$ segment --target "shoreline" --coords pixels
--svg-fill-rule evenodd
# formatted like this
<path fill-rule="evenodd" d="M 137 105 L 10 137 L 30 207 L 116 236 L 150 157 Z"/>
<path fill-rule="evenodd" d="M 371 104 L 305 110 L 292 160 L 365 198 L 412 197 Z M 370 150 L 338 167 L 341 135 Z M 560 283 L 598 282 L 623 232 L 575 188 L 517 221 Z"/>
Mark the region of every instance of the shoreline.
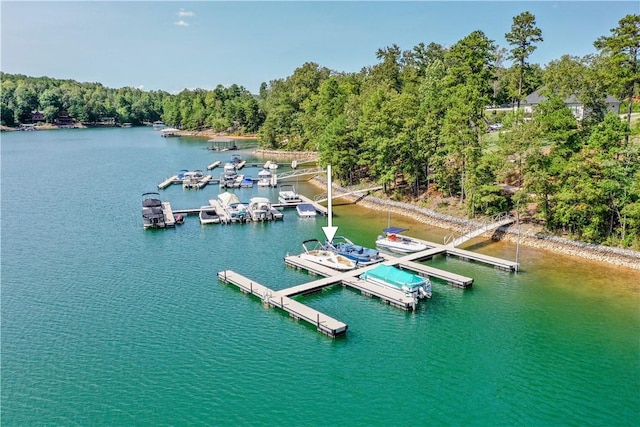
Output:
<path fill-rule="evenodd" d="M 598 261 L 635 270 L 640 270 L 640 252 L 634 250 L 597 245 L 568 239 L 543 233 L 534 227 L 521 223 L 521 229 L 519 235 L 519 243 L 526 246 L 578 257 L 585 259 Z M 480 223 L 443 214 L 411 204 L 372 196 L 362 197 L 353 195 L 343 197 L 365 208 L 380 211 L 387 211 L 410 218 L 419 222 L 460 233 L 466 232 L 469 226 L 480 227 Z M 504 240 L 514 243 L 518 242 L 518 231 L 509 226 L 485 233 L 485 236 L 494 238 L 497 234 L 497 240 Z M 319 188 L 326 189 L 326 179 L 315 177 L 308 182 Z M 347 189 L 333 184 L 333 194 L 347 193 Z"/>

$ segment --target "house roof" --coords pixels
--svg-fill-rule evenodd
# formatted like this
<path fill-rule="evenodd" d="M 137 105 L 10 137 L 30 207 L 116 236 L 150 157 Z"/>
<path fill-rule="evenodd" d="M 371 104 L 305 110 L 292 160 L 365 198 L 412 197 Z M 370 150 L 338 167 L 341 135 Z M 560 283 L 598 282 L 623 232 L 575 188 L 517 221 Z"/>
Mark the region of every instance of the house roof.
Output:
<path fill-rule="evenodd" d="M 535 91 L 526 97 L 524 103 L 520 105 L 536 105 L 548 99 L 539 92 L 543 89 L 540 88 Z M 575 94 L 564 99 L 565 104 L 581 104 L 582 102 L 578 100 Z M 613 104 L 620 103 L 619 100 L 607 94 L 605 102 L 609 104 Z"/>

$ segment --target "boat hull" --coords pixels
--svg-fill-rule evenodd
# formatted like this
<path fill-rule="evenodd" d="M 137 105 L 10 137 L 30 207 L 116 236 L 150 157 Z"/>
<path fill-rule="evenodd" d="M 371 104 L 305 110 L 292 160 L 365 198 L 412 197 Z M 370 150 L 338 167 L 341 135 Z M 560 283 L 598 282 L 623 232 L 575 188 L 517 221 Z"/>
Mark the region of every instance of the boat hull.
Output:
<path fill-rule="evenodd" d="M 301 254 L 300 258 L 340 271 L 346 271 L 354 269 L 356 266 L 355 262 L 347 258 L 329 251 L 314 250 Z"/>
<path fill-rule="evenodd" d="M 422 251 L 427 249 L 427 246 L 421 243 L 410 240 L 406 238 L 399 240 L 394 241 L 390 240 L 386 237 L 379 237 L 376 241 L 376 246 L 393 252 L 402 253 L 412 253 Z"/>

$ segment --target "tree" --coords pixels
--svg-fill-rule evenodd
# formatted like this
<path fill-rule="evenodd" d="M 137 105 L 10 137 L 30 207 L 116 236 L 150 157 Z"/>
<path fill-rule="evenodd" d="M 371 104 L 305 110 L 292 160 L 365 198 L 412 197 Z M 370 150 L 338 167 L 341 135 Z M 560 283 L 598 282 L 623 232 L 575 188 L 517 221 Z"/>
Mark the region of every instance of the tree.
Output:
<path fill-rule="evenodd" d="M 618 80 L 621 85 L 621 93 L 626 93 L 628 100 L 627 122 L 630 123 L 634 96 L 637 92 L 637 87 L 640 83 L 639 51 L 640 47 L 640 15 L 627 15 L 619 21 L 619 27 L 610 30 L 612 35 L 608 37 L 603 36 L 599 38 L 594 42 L 594 46 L 602 52 L 607 58 L 610 65 L 609 70 L 609 75 L 612 80 Z"/>
<path fill-rule="evenodd" d="M 389 85 L 393 89 L 400 92 L 402 88 L 402 83 L 400 78 L 401 70 L 401 58 L 402 52 L 399 46 L 395 44 L 391 46 L 383 49 L 378 49 L 376 56 L 381 62 L 373 67 L 371 75 L 376 82 L 383 82 Z"/>
<path fill-rule="evenodd" d="M 519 76 L 517 106 L 519 107 L 523 92 L 522 91 L 525 72 L 526 60 L 537 48 L 534 44 L 543 40 L 542 36 L 542 32 L 536 25 L 535 16 L 528 11 L 520 14 L 513 18 L 513 22 L 510 32 L 505 34 L 505 38 L 512 47 L 508 58 L 514 60 L 518 64 L 519 70 Z"/>
<path fill-rule="evenodd" d="M 484 134 L 484 112 L 486 105 L 490 102 L 493 89 L 495 53 L 496 49 L 494 44 L 482 31 L 475 31 L 451 47 L 445 57 L 446 74 L 444 78 L 444 88 L 443 92 L 447 99 L 447 109 L 442 121 L 442 128 L 439 139 L 447 148 L 449 159 L 449 167 L 456 167 L 459 180 L 460 201 L 464 201 L 468 192 L 472 192 L 476 184 L 474 173 L 480 153 L 480 135 Z"/>

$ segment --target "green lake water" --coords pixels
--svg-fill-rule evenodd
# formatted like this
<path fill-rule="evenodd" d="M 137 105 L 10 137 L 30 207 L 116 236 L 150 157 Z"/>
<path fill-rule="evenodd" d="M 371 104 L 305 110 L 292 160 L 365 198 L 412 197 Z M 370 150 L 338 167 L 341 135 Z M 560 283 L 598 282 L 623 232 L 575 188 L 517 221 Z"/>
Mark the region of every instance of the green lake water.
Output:
<path fill-rule="evenodd" d="M 515 274 L 452 258 L 436 257 L 427 264 L 474 278 L 473 288 L 462 290 L 434 280 L 432 299 L 421 303 L 415 312 L 406 312 L 338 286 L 298 300 L 350 325 L 346 336 L 334 340 L 218 280 L 215 273 L 229 268 L 277 290 L 315 278 L 284 265 L 283 256 L 300 252 L 303 239 L 320 238 L 327 218 L 303 219 L 286 210 L 284 222 L 202 226 L 194 215 L 173 230 L 143 230 L 141 218 L 141 195 L 181 169 L 202 169 L 215 160 L 228 160 L 232 153 L 209 151 L 207 141 L 193 138 L 162 138 L 150 128 L 3 132 L 1 140 L 1 416 L 2 426 L 257 425 L 307 426 L 474 425 L 554 425 L 635 426 L 640 424 L 640 272 L 521 246 L 519 256 L 523 271 Z M 333 222 L 341 234 L 369 247 L 388 220 L 386 214 L 335 201 Z M 175 209 L 199 207 L 221 192 L 217 185 L 189 191 L 176 184 L 160 193 Z M 409 227 L 409 235 L 441 242 L 448 232 L 395 215 L 391 223 Z M 479 239 L 462 247 L 514 260 L 516 245 Z M 243 201 L 260 194 L 277 200 L 277 189 L 234 189 Z M 296 190 L 310 196 L 321 191 L 306 183 L 297 183 Z M 251 148 L 237 152 L 250 162 L 256 159 Z M 244 173 L 257 177 L 258 168 L 247 168 Z"/>

